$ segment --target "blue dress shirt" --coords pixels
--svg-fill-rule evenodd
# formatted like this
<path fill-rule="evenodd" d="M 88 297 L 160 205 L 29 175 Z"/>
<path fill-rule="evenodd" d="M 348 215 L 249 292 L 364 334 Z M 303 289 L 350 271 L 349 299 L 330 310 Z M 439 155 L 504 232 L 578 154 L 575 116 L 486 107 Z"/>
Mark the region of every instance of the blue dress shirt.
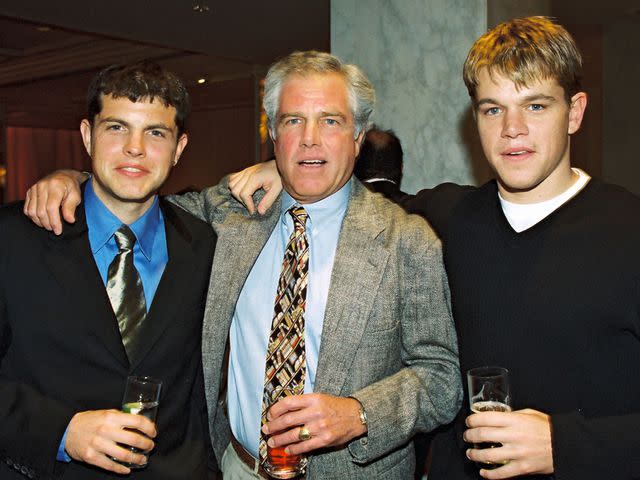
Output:
<path fill-rule="evenodd" d="M 287 242 L 293 230 L 293 221 L 287 210 L 297 203 L 291 196 L 283 191 L 280 218 L 249 274 L 238 299 L 230 330 L 230 351 L 227 402 L 231 427 L 234 435 L 247 451 L 257 458 L 261 423 L 261 415 L 267 345 L 273 318 L 277 286 Z M 305 333 L 306 367 L 305 393 L 313 392 L 326 304 L 337 245 L 342 223 L 348 204 L 351 188 L 350 180 L 340 190 L 316 203 L 303 205 L 308 214 L 306 229 L 309 247 L 309 272 L 305 316 Z"/>
<path fill-rule="evenodd" d="M 133 248 L 134 264 L 139 273 L 142 282 L 148 312 L 168 260 L 168 254 L 164 220 L 157 196 L 152 205 L 142 216 L 129 226 L 134 233 L 137 240 Z M 89 241 L 96 265 L 106 287 L 108 268 L 118 251 L 113 233 L 123 224 L 102 202 L 93 191 L 93 179 L 86 184 L 84 195 L 84 201 Z M 65 431 L 58 450 L 57 460 L 67 462 L 72 461 L 65 451 L 67 431 Z"/>

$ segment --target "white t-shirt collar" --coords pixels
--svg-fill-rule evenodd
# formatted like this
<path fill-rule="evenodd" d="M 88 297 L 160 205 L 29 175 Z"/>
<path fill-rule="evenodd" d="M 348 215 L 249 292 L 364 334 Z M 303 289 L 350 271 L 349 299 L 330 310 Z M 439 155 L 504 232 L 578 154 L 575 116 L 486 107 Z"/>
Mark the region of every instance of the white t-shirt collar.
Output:
<path fill-rule="evenodd" d="M 502 209 L 506 218 L 513 229 L 519 233 L 530 228 L 545 218 L 562 205 L 572 198 L 584 188 L 591 178 L 587 173 L 577 168 L 572 168 L 572 171 L 578 175 L 578 179 L 566 190 L 554 198 L 541 202 L 529 204 L 519 204 L 507 201 L 498 193 Z"/>

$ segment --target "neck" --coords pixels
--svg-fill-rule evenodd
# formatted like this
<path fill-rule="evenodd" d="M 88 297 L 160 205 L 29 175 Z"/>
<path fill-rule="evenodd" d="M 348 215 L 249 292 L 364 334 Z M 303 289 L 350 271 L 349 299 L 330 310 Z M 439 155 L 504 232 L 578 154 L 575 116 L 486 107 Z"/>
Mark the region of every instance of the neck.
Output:
<path fill-rule="evenodd" d="M 513 189 L 503 184 L 498 177 L 498 184 L 499 192 L 503 199 L 513 203 L 522 204 L 529 204 L 542 202 L 553 198 L 561 194 L 572 186 L 578 180 L 579 175 L 574 172 L 568 164 L 567 169 L 559 169 L 553 172 L 540 183 L 529 189 L 523 190 Z"/>
<path fill-rule="evenodd" d="M 152 206 L 156 196 L 156 194 L 154 194 L 144 200 L 139 202 L 129 201 L 123 201 L 112 197 L 108 195 L 104 199 L 97 191 L 96 194 L 108 210 L 119 219 L 122 223 L 129 225 L 133 223 L 146 213 L 147 210 Z"/>

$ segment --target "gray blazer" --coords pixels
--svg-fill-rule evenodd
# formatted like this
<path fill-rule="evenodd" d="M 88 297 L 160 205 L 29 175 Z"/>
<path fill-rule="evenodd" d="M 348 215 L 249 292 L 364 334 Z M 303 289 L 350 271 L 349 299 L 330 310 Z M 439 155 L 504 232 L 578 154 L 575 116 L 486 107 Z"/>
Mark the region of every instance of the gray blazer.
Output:
<path fill-rule="evenodd" d="M 408 214 L 390 201 L 370 192 L 353 177 L 353 188 L 339 238 L 323 326 L 315 391 L 340 396 L 353 396 L 363 404 L 368 416 L 368 434 L 342 447 L 311 454 L 307 478 L 338 479 L 406 479 L 412 477 L 414 468 L 412 437 L 417 432 L 430 430 L 453 419 L 460 406 L 461 386 L 457 354 L 457 341 L 451 314 L 448 284 L 443 265 L 440 242 L 423 218 Z M 229 195 L 227 180 L 216 187 L 172 199 L 175 203 L 212 224 L 218 235 L 203 328 L 203 361 L 210 430 L 216 455 L 220 459 L 230 440 L 230 429 L 225 407 L 226 365 L 224 359 L 230 325 L 239 294 L 256 259 L 276 224 L 280 213 L 280 199 L 265 216 L 251 215 Z M 265 368 L 261 365 L 247 368 Z"/>

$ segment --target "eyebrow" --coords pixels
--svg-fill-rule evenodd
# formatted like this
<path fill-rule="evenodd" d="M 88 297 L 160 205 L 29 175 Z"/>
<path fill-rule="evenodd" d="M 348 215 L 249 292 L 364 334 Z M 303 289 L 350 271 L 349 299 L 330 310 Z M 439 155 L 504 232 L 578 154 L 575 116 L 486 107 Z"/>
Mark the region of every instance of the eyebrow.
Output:
<path fill-rule="evenodd" d="M 347 118 L 345 114 L 334 112 L 321 111 L 319 116 L 322 118 L 323 117 L 339 117 L 343 119 Z M 303 114 L 299 112 L 292 112 L 288 113 L 284 113 L 279 116 L 280 120 L 291 117 L 300 117 L 305 118 L 307 117 Z"/>
<path fill-rule="evenodd" d="M 556 97 L 543 94 L 535 94 L 529 95 L 523 98 L 521 103 L 528 103 L 537 101 L 544 100 L 551 102 L 555 102 L 558 100 Z M 485 98 L 480 100 L 476 103 L 476 107 L 479 107 L 483 105 L 488 104 L 502 105 L 502 103 L 492 98 Z"/>
<path fill-rule="evenodd" d="M 343 119 L 346 119 L 346 115 L 342 113 L 336 112 L 327 112 L 323 111 L 320 116 L 323 117 L 339 117 Z"/>
<path fill-rule="evenodd" d="M 122 119 L 115 117 L 110 117 L 101 118 L 98 124 L 108 123 L 108 122 L 121 124 L 122 125 L 128 127 L 130 126 L 130 123 Z M 174 130 L 168 125 L 161 123 L 155 124 L 147 125 L 143 128 L 146 130 L 153 130 L 157 129 L 164 130 L 171 132 Z"/>

